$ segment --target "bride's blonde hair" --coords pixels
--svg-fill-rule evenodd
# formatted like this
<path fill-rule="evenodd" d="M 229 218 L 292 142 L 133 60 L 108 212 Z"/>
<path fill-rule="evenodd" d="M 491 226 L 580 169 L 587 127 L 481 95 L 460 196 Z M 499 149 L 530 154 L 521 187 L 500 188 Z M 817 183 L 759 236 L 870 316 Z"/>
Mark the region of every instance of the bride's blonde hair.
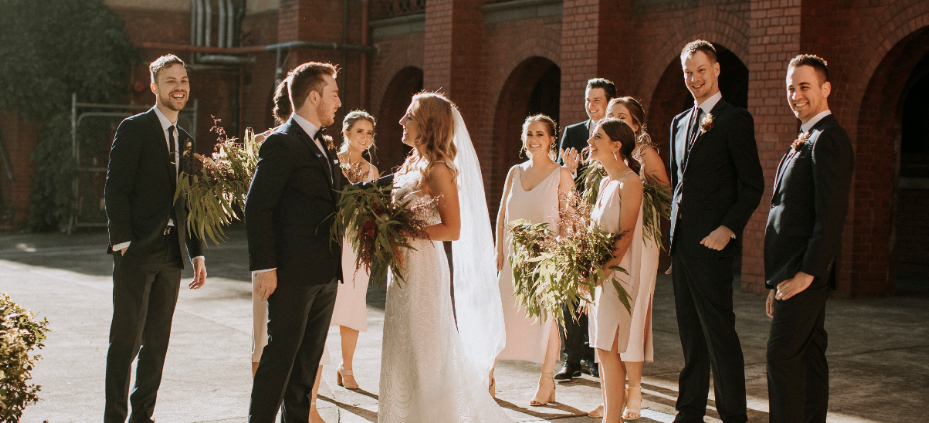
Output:
<path fill-rule="evenodd" d="M 427 178 L 432 167 L 439 161 L 444 161 L 445 165 L 452 171 L 453 178 L 457 176 L 458 171 L 453 163 L 457 155 L 457 148 L 454 142 L 454 119 L 452 110 L 455 106 L 448 98 L 439 93 L 425 91 L 414 95 L 406 115 L 420 126 L 420 138 L 414 142 L 418 144 L 420 148 L 414 148 L 397 173 L 401 175 L 417 170 L 421 173 L 423 178 Z"/>

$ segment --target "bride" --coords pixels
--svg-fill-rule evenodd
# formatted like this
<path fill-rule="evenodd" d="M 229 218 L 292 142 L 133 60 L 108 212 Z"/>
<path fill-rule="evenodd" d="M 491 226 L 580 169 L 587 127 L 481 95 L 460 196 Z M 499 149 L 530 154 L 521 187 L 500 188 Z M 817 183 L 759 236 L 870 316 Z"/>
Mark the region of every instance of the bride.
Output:
<path fill-rule="evenodd" d="M 404 281 L 388 279 L 379 396 L 378 422 L 511 422 L 488 392 L 488 375 L 495 357 L 504 346 L 504 330 L 501 301 L 496 283 L 493 241 L 478 160 L 466 128 L 456 107 L 443 95 L 435 93 L 416 94 L 400 123 L 404 129 L 402 141 L 414 149 L 394 178 L 394 201 L 409 201 L 423 197 L 438 199 L 429 217 L 428 239 L 411 239 L 411 249 L 401 249 Z M 454 317 L 450 291 L 450 271 L 442 241 L 453 241 L 453 251 L 456 313 Z"/>

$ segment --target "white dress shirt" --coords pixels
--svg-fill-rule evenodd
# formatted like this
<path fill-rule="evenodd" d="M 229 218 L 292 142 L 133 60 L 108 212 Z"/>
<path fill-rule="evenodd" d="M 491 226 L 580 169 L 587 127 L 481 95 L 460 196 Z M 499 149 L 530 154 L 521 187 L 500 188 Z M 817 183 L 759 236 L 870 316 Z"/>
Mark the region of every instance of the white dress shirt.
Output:
<path fill-rule="evenodd" d="M 821 120 L 825 117 L 831 114 L 831 110 L 827 109 L 828 110 L 823 111 L 816 115 L 805 123 L 801 125 L 801 130 L 803 133 L 807 133 Z"/>
<path fill-rule="evenodd" d="M 718 92 L 698 105 L 697 105 L 702 111 L 704 116 L 709 114 L 722 98 L 721 92 Z"/>
<path fill-rule="evenodd" d="M 177 120 L 171 122 L 160 110 L 157 106 L 154 109 L 163 130 L 166 146 L 169 152 L 171 150 L 170 143 L 169 130 L 173 125 L 174 147 L 174 160 L 176 175 L 178 174 L 180 164 L 179 159 L 180 152 L 178 147 L 179 143 L 179 133 L 177 127 Z M 113 246 L 113 250 L 118 251 L 129 247 L 132 241 L 128 241 Z M 175 222 L 169 217 L 168 226 L 175 226 Z M 204 258 L 204 256 L 197 256 L 192 259 L 192 261 L 197 258 Z"/>

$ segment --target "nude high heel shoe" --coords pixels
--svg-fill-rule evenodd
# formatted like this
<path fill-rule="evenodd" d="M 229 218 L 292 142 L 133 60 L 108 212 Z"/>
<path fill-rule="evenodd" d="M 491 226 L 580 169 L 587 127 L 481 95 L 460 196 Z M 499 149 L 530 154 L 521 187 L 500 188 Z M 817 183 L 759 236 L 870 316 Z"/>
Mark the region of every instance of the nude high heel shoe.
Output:
<path fill-rule="evenodd" d="M 346 388 L 350 390 L 355 390 L 359 389 L 359 385 L 354 381 L 353 372 L 350 370 L 345 370 L 341 364 L 337 372 L 337 384 Z M 347 377 L 351 377 L 351 382 L 346 378 Z"/>
<path fill-rule="evenodd" d="M 542 373 L 540 377 L 551 379 L 553 384 L 554 385 L 550 394 L 547 399 L 539 399 L 539 393 L 537 393 L 537 396 L 530 401 L 530 406 L 543 406 L 549 404 L 547 403 L 555 402 L 556 398 L 556 390 L 557 386 L 554 381 L 554 377 L 553 373 Z"/>
<path fill-rule="evenodd" d="M 636 387 L 628 387 L 626 391 L 626 406 L 624 410 L 623 416 L 623 420 L 630 421 L 639 419 L 641 416 L 641 402 L 642 398 L 641 391 L 641 385 Z M 639 399 L 638 403 L 637 408 L 634 409 L 630 407 L 629 394 L 630 390 L 638 390 L 639 394 Z"/>

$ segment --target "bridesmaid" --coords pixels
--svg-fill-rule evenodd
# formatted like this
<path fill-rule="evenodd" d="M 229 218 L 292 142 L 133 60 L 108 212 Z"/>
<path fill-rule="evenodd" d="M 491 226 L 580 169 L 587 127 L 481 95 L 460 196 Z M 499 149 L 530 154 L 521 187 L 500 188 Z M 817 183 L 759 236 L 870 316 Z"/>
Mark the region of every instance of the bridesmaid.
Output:
<path fill-rule="evenodd" d="M 498 214 L 496 231 L 497 265 L 506 332 L 506 345 L 496 359 L 523 360 L 541 363 L 541 372 L 537 392 L 529 404 L 537 407 L 555 401 L 554 367 L 560 351 L 560 340 L 555 320 L 551 318 L 538 322 L 525 316 L 525 310 L 515 304 L 512 274 L 509 259 L 509 244 L 506 227 L 510 221 L 521 219 L 534 223 L 548 223 L 550 230 L 560 233 L 559 214 L 567 206 L 566 201 L 560 201 L 558 192 L 570 193 L 574 188 L 574 182 L 569 171 L 555 162 L 556 155 L 555 144 L 558 125 L 550 117 L 541 114 L 528 117 L 524 121 L 522 135 L 523 149 L 529 158 L 526 162 L 513 166 L 508 173 Z M 495 393 L 495 381 L 491 370 L 491 394 Z"/>
<path fill-rule="evenodd" d="M 254 378 L 264 347 L 268 344 L 267 323 L 267 303 L 260 300 L 255 288 L 253 279 L 253 287 L 252 294 L 253 304 L 252 373 Z M 255 136 L 257 142 L 261 142 L 269 135 L 289 120 L 292 113 L 289 90 L 289 79 L 285 79 L 276 88 L 274 98 L 274 106 L 272 112 L 277 126 Z M 312 392 L 310 411 L 308 423 L 325 423 L 318 411 L 316 405 L 317 392 L 320 383 L 323 366 L 330 363 L 330 359 L 327 345 L 324 345 L 324 349 L 317 373 Z"/>
<path fill-rule="evenodd" d="M 342 361 L 337 373 L 337 384 L 351 390 L 360 389 L 352 373 L 353 357 L 360 331 L 367 331 L 366 296 L 369 279 L 369 273 L 355 267 L 356 257 L 347 238 L 343 242 L 342 265 L 343 279 L 339 286 L 331 322 L 331 326 L 340 326 Z M 343 120 L 342 133 L 343 140 L 338 153 L 340 162 L 349 166 L 350 172 L 343 169 L 343 173 L 351 182 L 371 181 L 377 178 L 378 172 L 376 167 L 363 158 L 363 154 L 373 145 L 376 121 L 374 117 L 364 111 L 351 111 Z"/>
<path fill-rule="evenodd" d="M 611 233 L 622 235 L 613 247 L 614 258 L 602 265 L 607 278 L 596 288 L 594 305 L 589 309 L 589 329 L 590 345 L 596 349 L 601 368 L 601 381 L 604 403 L 603 422 L 612 423 L 623 421 L 622 412 L 625 396 L 625 368 L 620 354 L 626 351 L 630 341 L 632 317 L 623 306 L 613 285 L 613 279 L 620 283 L 632 298 L 636 299 L 641 275 L 642 237 L 642 209 L 643 184 L 637 173 L 640 166 L 632 156 L 636 146 L 635 132 L 628 124 L 615 118 L 608 117 L 598 123 L 592 136 L 588 141 L 591 159 L 600 163 L 608 173 L 601 183 L 598 198 L 591 214 L 592 223 Z M 627 271 L 629 275 L 618 274 L 608 268 L 618 265 Z"/>
<path fill-rule="evenodd" d="M 652 306 L 659 261 L 660 249 L 654 240 L 642 239 L 645 243 L 643 252 L 640 284 L 632 318 L 632 326 L 628 348 L 620 355 L 625 367 L 628 381 L 626 405 L 623 415 L 623 420 L 635 420 L 641 417 L 641 405 L 642 401 L 641 384 L 643 362 L 653 362 L 652 318 Z M 632 156 L 642 165 L 639 174 L 645 184 L 656 182 L 662 185 L 668 185 L 667 171 L 656 146 L 652 142 L 646 130 L 644 109 L 639 101 L 632 97 L 618 97 L 610 101 L 607 110 L 607 116 L 624 121 L 632 128 L 636 136 L 636 147 Z M 590 416 L 599 418 L 602 414 L 595 410 Z M 643 207 L 652 206 L 643 203 Z"/>

